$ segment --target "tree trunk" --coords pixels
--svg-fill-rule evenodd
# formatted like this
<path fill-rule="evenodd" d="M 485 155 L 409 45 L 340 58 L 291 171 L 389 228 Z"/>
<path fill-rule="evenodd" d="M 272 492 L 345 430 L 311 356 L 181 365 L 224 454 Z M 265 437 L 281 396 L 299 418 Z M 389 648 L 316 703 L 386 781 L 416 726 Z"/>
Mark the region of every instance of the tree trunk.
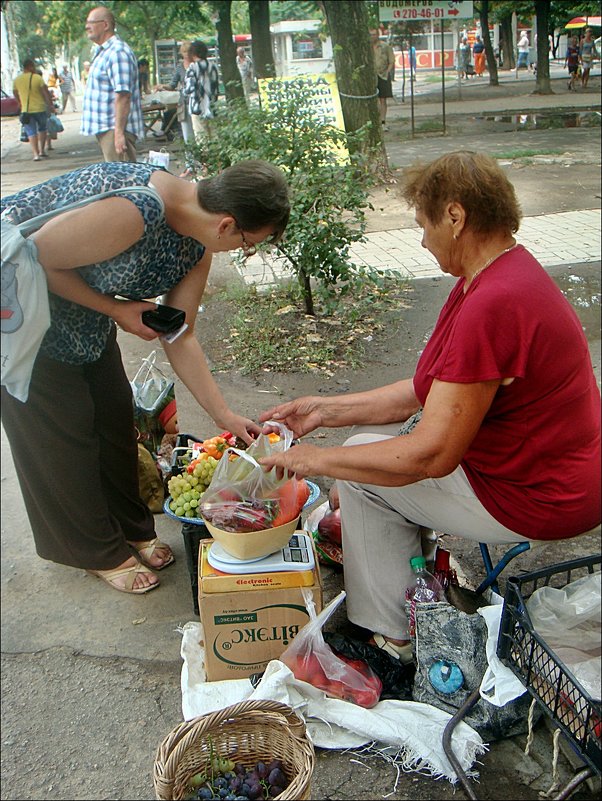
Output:
<path fill-rule="evenodd" d="M 376 80 L 373 53 L 369 37 L 369 20 L 365 0 L 324 0 L 323 5 L 327 18 L 333 45 L 334 60 L 346 131 L 353 132 L 370 122 L 370 135 L 367 143 L 369 148 L 378 154 L 377 160 L 382 159 L 382 166 L 386 167 L 386 153 L 383 145 L 376 87 Z"/>
<path fill-rule="evenodd" d="M 502 53 L 503 70 L 509 70 L 514 69 L 516 64 L 515 57 L 515 51 L 514 40 L 512 32 L 512 21 L 511 17 L 505 17 L 500 24 L 500 29 L 501 39 L 500 46 Z"/>
<path fill-rule="evenodd" d="M 216 25 L 218 37 L 218 44 L 220 59 L 220 64 L 225 91 L 226 100 L 229 101 L 245 97 L 240 76 L 236 63 L 236 46 L 233 40 L 231 21 L 231 0 L 213 0 L 212 4 L 218 15 Z"/>
<path fill-rule="evenodd" d="M 550 0 L 535 0 L 537 43 L 537 53 L 536 94 L 553 94 L 550 80 L 549 61 L 549 26 Z"/>
<path fill-rule="evenodd" d="M 249 9 L 250 31 L 252 38 L 252 56 L 255 78 L 270 78 L 276 75 L 272 46 L 270 28 L 270 13 L 268 0 L 251 0 L 248 4 Z"/>
<path fill-rule="evenodd" d="M 489 0 L 482 0 L 479 9 L 479 16 L 481 28 L 481 32 L 484 46 L 489 74 L 489 86 L 498 86 L 499 84 L 497 65 L 490 37 L 488 16 L 489 8 Z"/>

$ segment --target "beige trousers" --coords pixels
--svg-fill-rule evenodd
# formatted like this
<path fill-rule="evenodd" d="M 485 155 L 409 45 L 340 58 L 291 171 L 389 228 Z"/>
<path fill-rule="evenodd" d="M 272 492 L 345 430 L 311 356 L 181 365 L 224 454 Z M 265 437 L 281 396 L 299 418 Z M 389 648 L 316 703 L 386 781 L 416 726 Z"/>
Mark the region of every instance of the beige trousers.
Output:
<path fill-rule="evenodd" d="M 440 479 L 429 479 L 402 487 L 389 487 L 338 481 L 342 521 L 347 618 L 358 626 L 394 639 L 408 639 L 408 632 L 404 604 L 405 589 L 412 583 L 412 573 L 409 562 L 412 557 L 421 555 L 421 530 L 425 528 L 490 544 L 529 541 L 524 537 L 509 530 L 495 520 L 479 502 L 462 468 L 458 467 L 452 474 Z M 370 443 L 396 436 L 401 423 L 384 426 L 374 426 L 371 430 L 359 429 L 345 442 L 346 446 Z"/>
<path fill-rule="evenodd" d="M 136 162 L 137 158 L 136 145 L 135 147 L 136 138 L 134 135 L 126 131 L 126 153 L 122 154 L 118 154 L 115 149 L 114 134 L 114 130 L 109 130 L 96 135 L 97 140 L 103 155 L 104 161 L 109 162 Z"/>

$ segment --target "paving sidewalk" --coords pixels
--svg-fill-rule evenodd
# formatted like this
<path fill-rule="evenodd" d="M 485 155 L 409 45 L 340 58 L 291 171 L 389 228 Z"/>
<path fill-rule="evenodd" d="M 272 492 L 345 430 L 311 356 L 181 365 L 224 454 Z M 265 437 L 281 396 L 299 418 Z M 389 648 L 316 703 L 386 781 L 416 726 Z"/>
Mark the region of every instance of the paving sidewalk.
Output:
<path fill-rule="evenodd" d="M 598 262 L 601 258 L 601 226 L 600 209 L 592 209 L 542 215 L 524 218 L 516 238 L 519 243 L 524 245 L 543 266 Z M 366 242 L 354 245 L 350 251 L 352 260 L 357 264 L 385 271 L 397 271 L 403 277 L 411 279 L 436 277 L 441 275 L 440 268 L 430 253 L 421 246 L 421 231 L 417 227 L 374 232 L 366 235 Z M 241 278 L 248 284 L 267 286 L 275 284 L 286 275 L 290 275 L 283 260 L 257 255 L 247 260 L 240 272 Z"/>

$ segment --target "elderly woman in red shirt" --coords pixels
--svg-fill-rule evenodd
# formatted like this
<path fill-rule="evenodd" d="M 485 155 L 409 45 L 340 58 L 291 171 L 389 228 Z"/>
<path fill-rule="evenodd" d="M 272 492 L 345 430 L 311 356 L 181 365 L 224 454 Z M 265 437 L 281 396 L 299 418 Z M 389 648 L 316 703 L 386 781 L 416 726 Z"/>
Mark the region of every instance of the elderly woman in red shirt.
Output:
<path fill-rule="evenodd" d="M 422 244 L 435 256 L 443 272 L 458 278 L 411 378 L 358 394 L 330 397 L 304 397 L 272 408 L 259 419 L 284 421 L 298 438 L 319 427 L 360 426 L 342 447 L 322 448 L 305 443 L 263 461 L 301 476 L 322 475 L 337 479 L 340 498 L 348 618 L 374 634 L 373 642 L 407 662 L 412 658 L 402 594 L 411 581 L 410 558 L 421 555 L 421 526 L 489 544 L 571 538 L 591 529 L 600 523 L 600 397 L 583 329 L 572 307 L 540 264 L 514 238 L 522 216 L 513 187 L 494 159 L 476 153 L 456 152 L 406 171 L 403 191 L 423 232 Z M 419 410 L 422 414 L 416 425 L 405 425 Z"/>

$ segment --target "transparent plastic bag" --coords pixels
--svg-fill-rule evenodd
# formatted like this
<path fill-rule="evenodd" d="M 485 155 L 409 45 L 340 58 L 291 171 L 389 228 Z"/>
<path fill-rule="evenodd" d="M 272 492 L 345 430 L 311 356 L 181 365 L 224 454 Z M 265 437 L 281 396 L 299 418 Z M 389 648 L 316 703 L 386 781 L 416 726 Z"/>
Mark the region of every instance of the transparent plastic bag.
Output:
<path fill-rule="evenodd" d="M 177 413 L 174 382 L 165 376 L 155 363 L 156 359 L 156 351 L 152 351 L 143 361 L 131 383 L 133 398 L 135 425 L 139 434 L 139 440 L 155 458 L 166 432 L 166 425 L 168 421 L 174 418 Z"/>
<path fill-rule="evenodd" d="M 337 596 L 316 616 L 312 595 L 303 588 L 303 593 L 310 620 L 302 629 L 280 657 L 280 661 L 288 666 L 298 680 L 304 681 L 321 690 L 332 697 L 351 702 L 365 708 L 370 708 L 376 705 L 380 699 L 383 683 L 363 659 L 353 659 L 337 653 L 325 642 L 322 631 L 324 625 L 346 596 L 345 590 Z"/>
<path fill-rule="evenodd" d="M 262 457 L 285 451 L 292 445 L 293 433 L 280 423 L 270 422 L 270 426 L 279 430 L 281 439 L 276 442 L 271 441 L 269 435 L 262 434 L 245 451 L 234 448 L 227 448 L 216 469 L 210 487 L 202 496 L 201 511 L 203 518 L 219 529 L 241 533 L 274 528 L 297 519 L 309 495 L 309 487 L 305 481 L 294 478 L 277 478 L 275 468 L 267 472 L 258 460 Z"/>

